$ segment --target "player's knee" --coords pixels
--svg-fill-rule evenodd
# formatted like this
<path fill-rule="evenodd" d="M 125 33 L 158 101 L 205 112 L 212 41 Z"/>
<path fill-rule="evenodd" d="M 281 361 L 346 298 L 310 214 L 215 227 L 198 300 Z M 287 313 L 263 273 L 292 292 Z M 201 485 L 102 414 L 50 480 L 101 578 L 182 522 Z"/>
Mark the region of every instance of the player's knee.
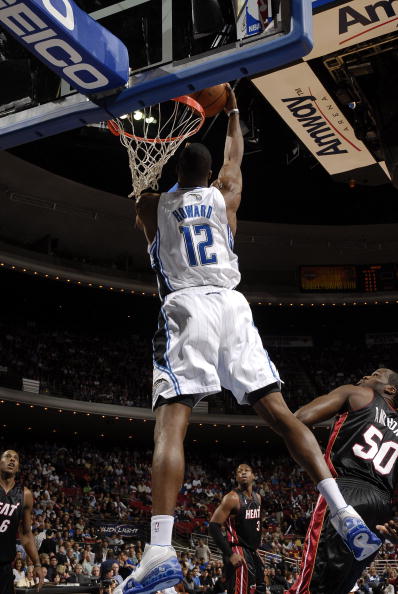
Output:
<path fill-rule="evenodd" d="M 179 441 L 184 439 L 188 425 L 191 411 L 185 406 L 177 404 L 172 404 L 159 407 L 156 411 L 156 420 L 154 434 L 155 444 L 163 440 L 169 443 L 173 441 Z"/>

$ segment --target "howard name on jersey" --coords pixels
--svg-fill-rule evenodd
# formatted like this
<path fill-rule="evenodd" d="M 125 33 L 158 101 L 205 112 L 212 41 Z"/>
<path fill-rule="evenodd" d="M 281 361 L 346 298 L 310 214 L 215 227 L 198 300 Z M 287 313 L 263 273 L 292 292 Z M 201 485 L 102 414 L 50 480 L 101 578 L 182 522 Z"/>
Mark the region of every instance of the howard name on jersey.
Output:
<path fill-rule="evenodd" d="M 233 289 L 240 283 L 240 276 L 237 257 L 233 251 L 233 236 L 228 223 L 225 201 L 220 191 L 214 187 L 201 187 L 187 190 L 181 189 L 175 192 L 165 193 L 160 196 L 157 213 L 158 217 L 157 233 L 154 240 L 148 249 L 151 260 L 152 268 L 156 271 L 160 296 L 163 297 L 174 290 L 197 286 L 210 285 Z"/>

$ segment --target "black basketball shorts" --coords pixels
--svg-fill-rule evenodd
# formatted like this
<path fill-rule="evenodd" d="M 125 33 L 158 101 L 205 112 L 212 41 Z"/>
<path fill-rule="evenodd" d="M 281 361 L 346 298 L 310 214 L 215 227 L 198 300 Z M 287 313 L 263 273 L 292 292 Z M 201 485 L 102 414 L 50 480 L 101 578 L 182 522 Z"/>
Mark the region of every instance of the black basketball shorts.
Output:
<path fill-rule="evenodd" d="M 0 594 L 15 594 L 14 583 L 14 577 L 12 569 L 11 563 L 3 564 L 0 563 Z"/>
<path fill-rule="evenodd" d="M 225 573 L 227 580 L 227 590 L 228 594 L 252 594 L 256 593 L 265 594 L 264 571 L 264 566 L 257 552 L 247 548 L 232 546 L 233 553 L 237 553 L 245 558 L 247 564 L 235 569 L 229 561 L 224 560 Z"/>
<path fill-rule="evenodd" d="M 348 594 L 364 570 L 372 561 L 376 557 L 377 553 L 360 562 L 356 560 L 351 552 L 346 546 L 329 521 L 329 513 L 324 498 L 320 496 L 311 518 L 304 545 L 300 574 L 295 583 L 289 590 L 289 594 Z M 374 530 L 377 524 L 382 524 L 391 518 L 391 504 L 389 495 L 364 482 L 351 479 L 336 479 L 341 491 L 348 504 L 353 506 L 362 517 L 370 529 Z"/>

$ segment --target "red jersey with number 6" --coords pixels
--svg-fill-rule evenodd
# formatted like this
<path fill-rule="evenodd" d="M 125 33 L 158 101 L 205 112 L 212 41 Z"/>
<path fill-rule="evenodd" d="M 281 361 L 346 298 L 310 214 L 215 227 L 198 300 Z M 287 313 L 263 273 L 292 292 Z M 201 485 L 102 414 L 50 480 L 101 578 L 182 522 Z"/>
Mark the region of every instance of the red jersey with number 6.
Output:
<path fill-rule="evenodd" d="M 340 415 L 333 426 L 326 454 L 326 458 L 336 472 L 338 477 L 357 478 L 391 494 L 397 482 L 398 476 L 398 413 L 380 395 L 376 394 L 370 404 L 356 411 L 350 411 Z"/>

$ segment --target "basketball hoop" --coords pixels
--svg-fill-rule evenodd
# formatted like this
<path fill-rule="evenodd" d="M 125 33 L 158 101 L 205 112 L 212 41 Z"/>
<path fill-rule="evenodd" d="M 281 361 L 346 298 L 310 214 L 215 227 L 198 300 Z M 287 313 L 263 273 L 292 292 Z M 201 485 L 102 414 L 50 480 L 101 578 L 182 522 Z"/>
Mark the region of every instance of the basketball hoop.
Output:
<path fill-rule="evenodd" d="M 130 171 L 131 169 L 133 191 L 128 195 L 138 197 L 143 191 L 149 188 L 158 190 L 158 183 L 163 167 L 184 140 L 193 135 L 200 129 L 205 120 L 204 110 L 200 104 L 189 96 L 180 96 L 169 101 L 140 109 L 121 117 L 107 122 L 107 126 L 112 133 L 120 137 L 121 142 L 128 152 Z"/>

